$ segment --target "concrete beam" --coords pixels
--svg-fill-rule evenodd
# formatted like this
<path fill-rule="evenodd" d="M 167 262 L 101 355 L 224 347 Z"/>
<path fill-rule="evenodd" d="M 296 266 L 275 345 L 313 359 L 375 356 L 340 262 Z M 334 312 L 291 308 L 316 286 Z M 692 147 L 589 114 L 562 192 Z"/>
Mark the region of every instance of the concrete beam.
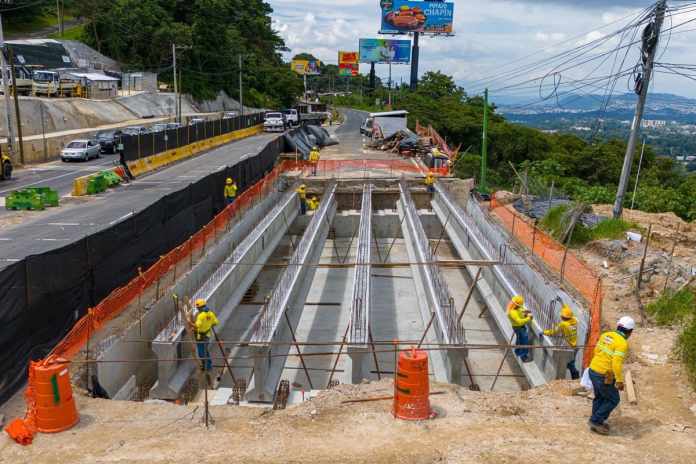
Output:
<path fill-rule="evenodd" d="M 424 323 L 427 324 L 432 319 L 432 326 L 430 330 L 434 332 L 438 341 L 444 344 L 453 345 L 453 349 L 440 350 L 443 369 L 437 370 L 437 364 L 433 362 L 437 378 L 440 371 L 438 380 L 458 384 L 462 382 L 462 368 L 467 354 L 466 350 L 454 346 L 466 343 L 464 331 L 458 322 L 454 303 L 444 278 L 436 264 L 412 264 L 411 268 L 415 278 L 418 297 Z M 434 260 L 428 237 L 424 230 L 407 186 L 402 182 L 400 186 L 400 198 L 398 206 L 399 215 L 403 218 L 402 223 L 403 234 L 406 243 L 410 261 L 416 263 L 430 263 Z"/>
<path fill-rule="evenodd" d="M 353 272 L 353 287 L 351 304 L 348 354 L 351 360 L 351 383 L 360 383 L 363 378 L 368 378 L 366 374 L 370 321 L 371 293 L 372 231 L 372 184 L 365 184 L 363 187 L 359 229 L 355 265 Z"/>
<path fill-rule="evenodd" d="M 254 360 L 254 373 L 246 395 L 248 401 L 257 402 L 269 402 L 273 400 L 290 345 L 272 345 L 273 340 L 290 340 L 288 325 L 285 319 L 286 313 L 291 326 L 295 329 L 301 315 L 307 293 L 315 271 L 313 264 L 318 263 L 333 219 L 336 213 L 337 206 L 335 197 L 336 183 L 327 184 L 319 209 L 312 214 L 312 218 L 304 234 L 298 243 L 285 271 L 280 277 L 255 324 L 249 347 Z"/>

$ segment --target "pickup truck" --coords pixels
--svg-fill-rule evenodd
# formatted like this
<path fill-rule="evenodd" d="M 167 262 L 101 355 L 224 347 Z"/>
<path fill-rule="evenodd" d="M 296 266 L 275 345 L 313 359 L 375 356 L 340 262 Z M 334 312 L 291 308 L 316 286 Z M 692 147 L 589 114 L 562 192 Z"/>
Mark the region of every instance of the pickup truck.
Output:
<path fill-rule="evenodd" d="M 286 109 L 282 111 L 282 112 L 289 126 L 295 126 L 299 125 L 300 121 L 299 112 L 295 109 Z"/>
<path fill-rule="evenodd" d="M 270 112 L 265 114 L 264 119 L 264 124 L 263 124 L 265 132 L 284 132 L 286 127 L 286 122 L 284 117 L 282 113 L 278 112 Z"/>

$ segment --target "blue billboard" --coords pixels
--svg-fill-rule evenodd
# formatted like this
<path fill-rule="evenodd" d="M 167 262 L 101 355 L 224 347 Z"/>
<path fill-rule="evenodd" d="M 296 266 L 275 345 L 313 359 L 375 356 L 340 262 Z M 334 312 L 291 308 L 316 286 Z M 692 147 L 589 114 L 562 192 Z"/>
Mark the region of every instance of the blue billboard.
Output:
<path fill-rule="evenodd" d="M 434 0 L 381 0 L 380 4 L 382 15 L 381 28 L 380 33 L 389 34 L 400 34 L 416 32 L 431 34 L 453 34 L 453 17 L 454 3 Z"/>
<path fill-rule="evenodd" d="M 379 63 L 406 64 L 410 63 L 411 53 L 411 44 L 410 40 L 403 40 L 381 39 L 378 38 L 374 39 L 359 39 L 359 61 L 362 63 Z"/>

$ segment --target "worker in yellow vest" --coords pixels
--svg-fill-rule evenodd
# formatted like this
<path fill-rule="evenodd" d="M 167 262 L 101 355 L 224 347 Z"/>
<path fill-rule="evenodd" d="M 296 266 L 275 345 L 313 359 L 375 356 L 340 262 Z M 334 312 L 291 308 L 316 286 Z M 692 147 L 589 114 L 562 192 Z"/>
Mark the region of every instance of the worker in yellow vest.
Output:
<path fill-rule="evenodd" d="M 317 171 L 318 163 L 320 159 L 320 152 L 318 147 L 317 146 L 313 146 L 312 150 L 311 150 L 309 155 L 309 159 L 312 169 L 312 175 L 315 176 L 317 175 Z"/>
<path fill-rule="evenodd" d="M 238 188 L 236 184 L 232 178 L 226 178 L 226 184 L 224 190 L 224 195 L 226 204 L 228 205 L 233 203 L 236 197 Z"/>
<path fill-rule="evenodd" d="M 300 202 L 300 214 L 305 216 L 307 208 L 306 185 L 302 184 L 295 190 L 298 195 Z"/>
<path fill-rule="evenodd" d="M 592 406 L 592 414 L 589 420 L 589 428 L 596 433 L 608 436 L 610 429 L 606 421 L 611 413 L 620 403 L 620 391 L 624 390 L 624 382 L 623 363 L 628 353 L 629 346 L 627 341 L 635 327 L 635 322 L 631 317 L 625 316 L 619 319 L 616 330 L 602 333 L 594 350 L 594 355 L 589 367 L 589 377 L 592 383 L 595 397 Z"/>
<path fill-rule="evenodd" d="M 199 299 L 194 303 L 198 312 L 195 321 L 195 337 L 197 348 L 198 357 L 202 362 L 202 369 L 206 371 L 212 369 L 212 362 L 208 348 L 211 333 L 213 329 L 219 322 L 214 312 L 207 307 L 207 302 L 203 299 Z"/>
<path fill-rule="evenodd" d="M 307 200 L 307 204 L 308 208 L 310 211 L 314 211 L 318 209 L 319 205 L 319 201 L 316 196 L 312 196 Z"/>
<path fill-rule="evenodd" d="M 528 326 L 531 322 L 533 318 L 532 314 L 524 305 L 524 298 L 520 295 L 516 295 L 511 300 L 507 308 L 507 314 L 513 330 L 516 336 L 516 345 L 529 345 L 529 337 Z M 526 363 L 531 361 L 528 348 L 516 348 L 514 352 L 522 361 Z"/>
<path fill-rule="evenodd" d="M 561 321 L 552 328 L 550 329 L 544 330 L 544 335 L 549 336 L 561 335 L 569 346 L 573 349 L 573 359 L 566 365 L 569 371 L 573 380 L 579 379 L 580 376 L 575 364 L 575 359 L 577 355 L 577 321 L 570 307 L 564 304 L 560 312 Z"/>
<path fill-rule="evenodd" d="M 434 175 L 431 171 L 429 171 L 426 176 L 424 182 L 426 186 L 429 193 L 434 193 L 434 184 L 436 180 L 435 176 Z"/>

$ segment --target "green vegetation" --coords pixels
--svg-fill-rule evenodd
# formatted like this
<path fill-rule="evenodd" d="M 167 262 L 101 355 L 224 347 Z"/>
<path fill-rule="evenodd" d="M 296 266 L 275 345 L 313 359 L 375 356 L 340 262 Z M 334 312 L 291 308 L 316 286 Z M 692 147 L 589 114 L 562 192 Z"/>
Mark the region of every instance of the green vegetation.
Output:
<path fill-rule="evenodd" d="M 547 196 L 553 184 L 555 193 L 567 194 L 573 200 L 588 203 L 610 203 L 614 201 L 627 143 L 621 140 L 596 141 L 591 143 L 571 134 L 548 134 L 532 128 L 507 122 L 505 118 L 495 112 L 495 105 L 490 105 L 488 182 L 496 189 L 511 189 L 516 179 L 511 163 L 519 173 L 526 171 L 530 180 L 529 193 Z M 455 147 L 461 144 L 462 151 L 468 150 L 467 154 L 459 157 L 454 168 L 457 176 L 478 178 L 480 170 L 480 154 L 483 110 L 483 99 L 478 96 L 470 96 L 448 76 L 438 72 L 428 72 L 421 79 L 417 91 L 412 91 L 404 85 L 393 91 L 394 107 L 410 111 L 409 124 L 414 127 L 417 120 L 424 125 L 430 124 Z M 635 208 L 650 212 L 672 211 L 686 220 L 696 220 L 696 175 L 690 175 L 670 158 L 658 157 L 651 147 L 646 146 L 635 203 Z M 388 89 L 380 86 L 371 96 L 362 98 L 357 95 L 336 99 L 335 103 L 360 108 L 374 104 L 376 98 L 384 103 Z M 639 158 L 635 156 L 625 207 L 630 207 Z"/>
<path fill-rule="evenodd" d="M 654 318 L 658 325 L 671 325 L 680 324 L 690 320 L 696 313 L 696 296 L 690 289 L 686 288 L 676 292 L 669 290 L 662 294 L 659 299 L 650 304 L 646 307 L 646 311 Z"/>
<path fill-rule="evenodd" d="M 696 385 L 696 318 L 694 318 L 689 325 L 687 325 L 679 336 L 677 342 L 676 352 L 680 356 L 686 367 L 690 380 Z"/>
<path fill-rule="evenodd" d="M 607 219 L 597 224 L 593 227 L 589 228 L 577 221 L 571 237 L 570 242 L 571 246 L 579 246 L 593 240 L 609 239 L 614 240 L 623 238 L 626 231 L 639 229 L 636 224 L 619 219 Z M 568 213 L 573 206 L 571 205 L 559 205 L 550 209 L 544 217 L 539 223 L 540 227 L 559 241 L 568 226 Z"/>
<path fill-rule="evenodd" d="M 607 239 L 612 240 L 624 239 L 626 232 L 632 229 L 634 230 L 638 229 L 638 225 L 619 219 L 615 219 L 611 218 L 603 221 L 594 226 L 591 230 L 592 238 L 595 240 Z"/>
<path fill-rule="evenodd" d="M 74 27 L 64 30 L 64 34 L 62 36 L 57 32 L 49 35 L 49 38 L 64 40 L 74 40 L 81 41 L 84 39 L 85 29 L 84 25 L 79 25 Z"/>

